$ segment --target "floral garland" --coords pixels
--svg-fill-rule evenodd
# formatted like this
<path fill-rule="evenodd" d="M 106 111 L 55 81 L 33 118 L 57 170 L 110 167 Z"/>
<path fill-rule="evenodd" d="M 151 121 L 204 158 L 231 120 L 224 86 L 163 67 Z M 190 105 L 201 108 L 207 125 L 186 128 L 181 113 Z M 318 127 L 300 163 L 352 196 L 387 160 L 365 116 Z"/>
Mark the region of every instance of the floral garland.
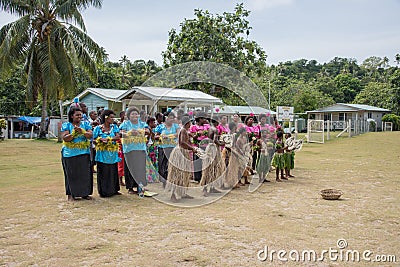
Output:
<path fill-rule="evenodd" d="M 160 135 L 159 144 L 166 145 L 177 145 L 175 134 L 171 134 L 165 135 L 167 134 L 162 134 Z"/>
<path fill-rule="evenodd" d="M 81 150 L 88 149 L 90 146 L 90 141 L 88 140 L 84 140 L 86 141 L 74 142 L 69 142 L 63 141 L 63 145 L 68 148 L 71 149 L 77 149 Z"/>
<path fill-rule="evenodd" d="M 198 145 L 205 139 L 199 140 L 199 137 L 204 136 L 208 137 L 208 130 L 203 130 L 202 133 L 198 132 L 195 133 L 193 137 L 193 142 L 194 144 Z"/>
<path fill-rule="evenodd" d="M 79 136 L 83 136 L 86 132 L 86 130 L 82 129 L 81 133 L 80 133 L 76 131 L 74 130 L 76 129 L 74 129 L 71 134 L 73 137 L 74 138 L 75 138 Z"/>
<path fill-rule="evenodd" d="M 96 140 L 96 151 L 105 151 L 114 152 L 118 151 L 118 143 L 114 142 L 111 137 L 106 137 L 107 141 L 106 143 L 101 141 L 101 137 L 98 137 Z"/>
<path fill-rule="evenodd" d="M 126 145 L 134 143 L 137 144 L 146 144 L 147 140 L 147 139 L 144 133 L 145 133 L 145 130 L 143 129 L 138 129 L 140 130 L 136 130 L 140 133 L 137 135 L 133 135 L 131 131 L 128 132 L 124 135 L 127 137 L 121 138 L 122 142 L 122 144 Z"/>
<path fill-rule="evenodd" d="M 259 150 L 260 148 L 257 144 L 257 139 L 258 141 L 256 134 L 254 132 L 250 132 L 248 135 L 249 139 L 249 143 L 250 142 L 252 146 L 252 150 L 255 151 Z"/>

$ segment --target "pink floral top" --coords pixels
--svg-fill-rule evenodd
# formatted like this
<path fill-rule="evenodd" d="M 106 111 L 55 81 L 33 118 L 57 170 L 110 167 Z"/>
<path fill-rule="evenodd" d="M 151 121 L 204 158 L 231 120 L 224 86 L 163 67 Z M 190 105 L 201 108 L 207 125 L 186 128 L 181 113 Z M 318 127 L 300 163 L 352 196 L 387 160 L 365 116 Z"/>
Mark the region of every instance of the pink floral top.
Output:
<path fill-rule="evenodd" d="M 260 127 L 259 125 L 251 126 L 246 126 L 248 125 L 245 126 L 247 133 L 252 133 L 256 136 L 259 137 L 260 135 Z"/>
<path fill-rule="evenodd" d="M 194 135 L 193 139 L 193 143 L 196 145 L 197 145 L 203 140 L 208 139 L 208 130 L 210 129 L 210 125 L 209 124 L 205 124 L 201 126 L 200 126 L 196 124 L 191 126 L 189 131 Z"/>
<path fill-rule="evenodd" d="M 218 133 L 219 135 L 226 134 L 230 132 L 229 128 L 224 126 L 220 124 L 216 127 L 218 131 Z"/>

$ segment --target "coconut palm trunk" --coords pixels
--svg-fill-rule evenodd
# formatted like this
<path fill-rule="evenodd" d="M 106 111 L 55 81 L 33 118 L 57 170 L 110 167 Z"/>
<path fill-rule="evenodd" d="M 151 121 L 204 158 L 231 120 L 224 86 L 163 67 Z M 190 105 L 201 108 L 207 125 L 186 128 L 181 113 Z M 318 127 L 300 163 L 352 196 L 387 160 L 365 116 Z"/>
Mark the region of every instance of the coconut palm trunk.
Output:
<path fill-rule="evenodd" d="M 47 130 L 46 124 L 47 112 L 47 96 L 48 98 L 47 90 L 44 86 L 42 92 L 42 103 L 41 120 L 39 134 L 39 139 L 44 139 L 46 138 Z"/>

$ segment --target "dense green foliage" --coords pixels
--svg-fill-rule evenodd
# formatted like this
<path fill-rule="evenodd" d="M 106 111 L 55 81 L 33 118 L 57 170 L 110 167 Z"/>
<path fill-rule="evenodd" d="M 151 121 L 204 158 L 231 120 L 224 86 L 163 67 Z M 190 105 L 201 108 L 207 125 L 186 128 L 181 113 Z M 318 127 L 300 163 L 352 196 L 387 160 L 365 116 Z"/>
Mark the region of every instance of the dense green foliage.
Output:
<path fill-rule="evenodd" d="M 173 29 L 169 32 L 169 38 L 166 50 L 162 52 L 165 68 L 192 61 L 209 61 L 228 65 L 246 74 L 260 89 L 266 98 L 270 98 L 271 110 L 278 105 L 294 106 L 296 114 L 335 103 L 351 103 L 366 104 L 388 109 L 400 116 L 400 70 L 397 66 L 400 62 L 400 54 L 395 54 L 393 58 L 372 56 L 359 63 L 354 59 L 336 57 L 325 63 L 320 63 L 315 60 L 302 59 L 284 62 L 274 65 L 267 65 L 267 56 L 263 50 L 256 42 L 249 39 L 251 27 L 248 20 L 249 12 L 241 5 L 237 5 L 233 13 L 226 12 L 221 15 L 214 15 L 202 10 L 195 10 L 195 19 L 185 19 L 181 24 L 179 30 Z M 150 77 L 163 69 L 153 61 L 136 60 L 132 61 L 125 55 L 117 62 L 111 62 L 104 59 L 97 59 L 94 65 L 90 65 L 92 70 L 97 70 L 97 79 L 93 79 L 93 73 L 89 72 L 82 64 L 78 64 L 66 74 L 74 74 L 75 80 L 58 79 L 62 87 L 49 87 L 48 96 L 49 103 L 46 107 L 47 112 L 54 115 L 57 113 L 57 100 L 71 99 L 76 95 L 89 87 L 125 89 L 140 85 Z M 42 94 L 41 87 L 34 87 L 29 75 L 36 74 L 28 69 L 27 75 L 23 72 L 22 61 L 13 61 L 20 64 L 15 68 L 8 68 L 8 75 L 0 78 L 0 114 L 12 114 L 37 115 L 41 110 L 41 102 L 33 102 Z M 188 89 L 198 89 L 222 98 L 225 103 L 233 105 L 245 104 L 243 100 L 224 88 L 207 84 L 187 84 Z M 7 25 L 2 28 L 0 39 L 4 43 L 4 35 L 11 26 Z M 7 58 L 3 47 L 0 53 L 3 67 Z M 66 90 L 69 83 L 76 85 Z M 6 1 L 0 1 L 4 10 Z M 106 52 L 103 48 L 99 48 L 104 56 Z M 42 37 L 41 33 L 37 33 L 35 38 Z M 98 53 L 98 47 L 90 42 Z M 75 37 L 83 36 L 81 31 Z M 100 1 L 82 1 L 89 3 Z M 26 102 L 26 96 L 32 99 Z M 51 71 L 44 67 L 43 71 Z"/>
<path fill-rule="evenodd" d="M 35 104 L 40 96 L 42 102 L 41 115 L 42 116 L 39 138 L 45 137 L 45 120 L 47 116 L 48 100 L 62 99 L 65 93 L 76 89 L 74 66 L 78 66 L 89 75 L 91 79 L 96 79 L 97 75 L 95 62 L 104 58 L 103 50 L 87 35 L 81 12 L 90 6 L 101 7 L 102 0 L 72 0 L 60 1 L 56 0 L 38 1 L 22 1 L 0 0 L 0 10 L 7 12 L 19 18 L 15 21 L 3 26 L 0 30 L 0 71 L 4 73 L 12 69 L 16 64 L 24 62 L 24 68 L 26 81 L 25 85 L 27 98 Z"/>
<path fill-rule="evenodd" d="M 393 130 L 399 130 L 400 124 L 400 116 L 393 114 L 387 114 L 383 116 L 382 119 L 383 122 L 392 122 L 393 126 Z"/>

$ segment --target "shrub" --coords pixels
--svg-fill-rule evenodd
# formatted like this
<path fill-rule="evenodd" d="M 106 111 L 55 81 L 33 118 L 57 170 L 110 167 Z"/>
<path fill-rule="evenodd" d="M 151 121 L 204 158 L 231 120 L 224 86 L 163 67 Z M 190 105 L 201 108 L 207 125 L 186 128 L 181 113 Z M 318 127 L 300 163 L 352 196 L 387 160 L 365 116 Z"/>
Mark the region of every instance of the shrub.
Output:
<path fill-rule="evenodd" d="M 400 122 L 400 116 L 393 114 L 387 114 L 383 116 L 382 119 L 383 122 L 392 122 L 393 124 L 393 130 L 399 130 Z"/>

